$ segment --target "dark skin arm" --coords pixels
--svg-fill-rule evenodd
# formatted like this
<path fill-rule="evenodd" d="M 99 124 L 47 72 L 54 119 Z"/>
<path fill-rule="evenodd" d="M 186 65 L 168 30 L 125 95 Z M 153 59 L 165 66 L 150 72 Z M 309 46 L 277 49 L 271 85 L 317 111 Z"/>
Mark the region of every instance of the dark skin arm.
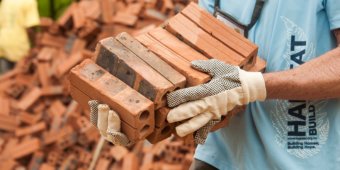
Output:
<path fill-rule="evenodd" d="M 338 29 L 333 31 L 338 43 L 338 47 L 328 52 L 317 58 L 305 63 L 299 67 L 289 70 L 280 72 L 268 73 L 263 74 L 265 81 L 267 92 L 267 99 L 278 99 L 301 100 L 314 100 L 336 98 L 340 98 L 340 29 Z"/>

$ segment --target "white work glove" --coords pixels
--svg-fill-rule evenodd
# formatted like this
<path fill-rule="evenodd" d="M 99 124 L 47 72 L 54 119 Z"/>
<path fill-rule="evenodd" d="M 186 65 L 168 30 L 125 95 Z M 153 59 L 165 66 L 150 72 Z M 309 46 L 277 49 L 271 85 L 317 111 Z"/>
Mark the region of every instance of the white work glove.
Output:
<path fill-rule="evenodd" d="M 168 106 L 173 107 L 178 106 L 168 113 L 167 119 L 169 123 L 184 121 L 184 122 L 176 127 L 177 134 L 182 137 L 199 130 L 202 134 L 195 134 L 195 143 L 204 143 L 207 134 L 212 126 L 219 122 L 222 115 L 225 115 L 236 106 L 245 105 L 256 100 L 263 101 L 266 97 L 266 92 L 265 83 L 262 74 L 259 72 L 249 72 L 242 70 L 236 66 L 230 65 L 214 59 L 209 60 L 200 60 L 192 61 L 192 67 L 200 71 L 208 73 L 212 76 L 211 81 L 205 84 L 178 90 L 168 94 L 167 97 Z"/>
<path fill-rule="evenodd" d="M 105 104 L 101 104 L 96 100 L 92 100 L 88 102 L 88 103 L 90 107 L 90 120 L 93 125 L 97 128 L 102 136 L 108 141 L 114 144 L 115 145 L 127 146 L 132 145 L 132 144 L 124 133 L 121 133 L 121 121 L 118 114 L 114 111 L 110 110 L 109 106 Z"/>

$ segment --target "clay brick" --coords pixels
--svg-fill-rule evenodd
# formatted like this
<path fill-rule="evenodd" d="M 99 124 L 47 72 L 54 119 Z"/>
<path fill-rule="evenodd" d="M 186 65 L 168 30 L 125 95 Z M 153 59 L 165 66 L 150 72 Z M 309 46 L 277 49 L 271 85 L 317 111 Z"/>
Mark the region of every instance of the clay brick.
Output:
<path fill-rule="evenodd" d="M 118 12 L 113 18 L 113 22 L 117 24 L 120 24 L 128 26 L 135 26 L 137 22 L 138 18 L 138 17 L 132 14 L 125 12 Z"/>
<path fill-rule="evenodd" d="M 39 61 L 50 61 L 52 58 L 56 53 L 56 49 L 49 47 L 44 47 L 46 48 L 42 48 L 42 49 L 39 53 L 37 57 Z"/>
<path fill-rule="evenodd" d="M 43 139 L 42 141 L 43 145 L 48 145 L 57 141 L 65 136 L 66 136 L 71 133 L 73 132 L 73 131 L 72 127 L 68 126 L 66 126 L 64 127 L 58 131 L 50 132 L 46 133 L 43 135 Z"/>
<path fill-rule="evenodd" d="M 168 114 L 170 110 L 170 109 L 166 107 L 163 107 L 155 111 L 155 126 L 159 128 L 161 127 L 165 127 L 163 126 L 168 124 L 168 123 L 166 119 Z"/>
<path fill-rule="evenodd" d="M 121 127 L 121 131 L 125 134 L 126 134 L 128 138 L 132 141 L 137 141 L 143 139 L 153 131 L 153 127 L 153 126 L 146 125 L 145 128 L 139 129 L 133 127 L 127 123 L 123 121 L 122 122 Z M 72 85 L 71 86 L 71 95 L 73 98 L 75 100 L 83 107 L 86 109 L 89 109 L 88 102 L 88 101 L 94 99 L 92 98 L 91 98 L 84 93 L 82 92 Z M 151 126 L 152 128 L 150 128 Z"/>
<path fill-rule="evenodd" d="M 129 153 L 124 157 L 123 162 L 123 164 L 122 169 L 131 170 L 138 170 L 139 164 L 139 160 L 137 156 L 133 153 Z"/>
<path fill-rule="evenodd" d="M 55 170 L 56 168 L 51 165 L 47 164 L 48 163 L 43 163 L 40 167 L 40 169 L 38 170 Z"/>
<path fill-rule="evenodd" d="M 170 137 L 175 128 L 174 124 L 166 124 L 165 126 L 159 127 L 155 127 L 155 129 L 147 138 L 147 139 L 150 143 L 154 144 L 167 138 Z"/>
<path fill-rule="evenodd" d="M 42 118 L 42 114 L 35 114 L 35 115 L 31 113 L 27 112 L 23 111 L 25 112 L 21 112 L 19 116 L 20 121 L 26 123 L 30 125 L 32 125 L 36 123 Z"/>
<path fill-rule="evenodd" d="M 64 90 L 63 86 L 59 85 L 51 86 L 53 85 L 45 87 L 44 86 L 41 90 L 42 92 L 42 96 L 50 96 L 59 95 L 63 94 Z"/>
<path fill-rule="evenodd" d="M 183 58 L 190 62 L 196 60 L 209 60 L 205 56 L 195 50 L 188 45 L 181 41 L 173 35 L 164 29 L 160 28 L 157 28 L 149 32 L 149 35 L 155 39 L 160 42 L 165 46 L 179 55 Z"/>
<path fill-rule="evenodd" d="M 77 4 L 76 3 L 72 3 L 65 11 L 61 17 L 59 18 L 57 22 L 58 24 L 59 25 L 67 29 L 69 29 L 73 24 L 72 19 L 72 15 L 73 9 L 74 11 L 77 6 Z"/>
<path fill-rule="evenodd" d="M 100 6 L 100 8 L 102 20 L 104 23 L 108 24 L 113 22 L 113 12 L 114 14 L 113 4 L 111 0 L 99 0 Z"/>
<path fill-rule="evenodd" d="M 10 113 L 11 105 L 10 100 L 9 98 L 1 97 L 0 98 L 0 109 L 1 107 L 0 112 L 0 116 L 5 115 L 9 115 Z"/>
<path fill-rule="evenodd" d="M 102 158 L 100 158 L 97 163 L 95 169 L 96 170 L 103 170 L 108 169 L 109 165 L 111 162 L 109 160 Z"/>
<path fill-rule="evenodd" d="M 182 88 L 184 87 L 186 82 L 186 78 L 166 63 L 145 47 L 137 40 L 133 38 L 133 37 L 126 33 L 122 33 L 118 35 L 117 34 L 116 39 L 129 49 L 141 59 L 154 69 L 169 81 L 177 87 L 175 88 Z"/>
<path fill-rule="evenodd" d="M 72 54 L 70 55 L 75 54 L 81 51 L 85 48 L 86 44 L 86 41 L 82 39 L 78 38 L 73 42 L 71 53 Z"/>
<path fill-rule="evenodd" d="M 70 69 L 79 63 L 83 58 L 81 52 L 77 52 L 77 53 L 71 55 L 70 58 L 69 58 L 65 61 L 64 62 L 64 63 L 59 65 L 56 69 L 56 73 L 57 77 L 60 77 L 67 73 Z"/>
<path fill-rule="evenodd" d="M 128 5 L 125 11 L 127 13 L 129 13 L 137 16 L 141 13 L 143 8 L 144 2 L 135 2 L 137 3 L 132 3 L 128 4 Z"/>
<path fill-rule="evenodd" d="M 18 128 L 15 130 L 15 134 L 17 138 L 18 137 L 26 135 L 35 133 L 46 129 L 46 125 L 45 122 L 40 122 L 40 123 L 26 127 L 22 128 Z"/>
<path fill-rule="evenodd" d="M 18 108 L 22 110 L 26 110 L 36 102 L 41 96 L 41 89 L 37 87 L 34 87 L 34 88 L 30 90 L 30 92 L 26 94 L 26 95 L 21 98 L 17 105 Z"/>
<path fill-rule="evenodd" d="M 95 20 L 99 19 L 99 18 L 101 14 L 99 1 L 95 1 L 91 0 L 92 1 L 80 1 L 79 3 L 79 7 L 83 9 L 85 17 L 88 18 Z"/>
<path fill-rule="evenodd" d="M 248 71 L 257 72 L 264 72 L 265 70 L 266 65 L 266 61 L 259 57 L 257 57 L 256 60 L 255 65 L 248 69 Z"/>
<path fill-rule="evenodd" d="M 122 146 L 117 146 L 119 145 L 115 146 L 110 149 L 110 153 L 115 160 L 115 161 L 119 161 L 123 159 L 129 151 L 127 150 L 128 149 Z"/>
<path fill-rule="evenodd" d="M 48 73 L 50 68 L 51 68 L 49 63 L 47 62 L 42 62 L 37 65 L 38 73 L 40 84 L 44 87 L 46 87 L 50 85 L 51 84 L 50 77 Z"/>
<path fill-rule="evenodd" d="M 127 48 L 119 42 L 113 38 L 108 38 L 99 42 L 97 49 L 98 54 L 95 60 L 97 64 L 109 71 L 113 75 L 121 80 L 155 103 L 156 108 L 161 108 L 159 107 L 165 106 L 165 94 L 178 88 L 170 82 L 159 73 L 151 67 Z"/>
<path fill-rule="evenodd" d="M 100 31 L 100 27 L 98 23 L 92 20 L 89 20 L 89 19 L 85 21 L 85 26 L 80 29 L 78 33 L 78 36 L 85 39 L 91 39 L 91 38 L 96 36 L 96 33 Z M 86 1 L 81 1 L 84 2 Z"/>
<path fill-rule="evenodd" d="M 74 154 L 69 154 L 63 161 L 60 166 L 60 169 L 67 170 L 76 169 L 76 168 L 78 161 L 77 157 L 78 155 L 77 156 Z"/>
<path fill-rule="evenodd" d="M 153 103 L 112 75 L 97 65 L 92 61 L 87 59 L 79 65 L 71 70 L 70 74 L 70 78 L 71 84 L 78 88 L 82 92 L 86 92 L 86 94 L 92 98 L 106 103 L 119 114 L 122 120 L 133 127 L 141 130 L 140 135 L 143 136 L 147 135 L 153 130 L 154 124 L 154 118 Z"/>
<path fill-rule="evenodd" d="M 1 115 L 0 118 L 0 129 L 8 131 L 15 131 L 17 127 L 18 123 L 17 118 L 13 116 L 5 115 Z"/>
<path fill-rule="evenodd" d="M 43 161 L 44 157 L 44 153 L 40 151 L 38 151 L 34 153 L 32 159 L 30 161 L 28 168 L 30 170 L 39 170 L 39 168 L 43 162 L 44 160 Z"/>
<path fill-rule="evenodd" d="M 78 3 L 75 8 L 72 10 L 72 14 L 73 24 L 74 28 L 77 29 L 81 28 L 85 23 L 85 16 L 84 14 L 85 12 L 82 7 L 81 9 L 78 5 Z"/>
<path fill-rule="evenodd" d="M 50 34 L 46 33 L 44 33 L 40 39 L 41 46 L 42 45 L 44 45 L 54 47 L 60 48 L 64 46 L 66 42 L 66 39 L 64 37 L 58 36 L 54 36 Z"/>
<path fill-rule="evenodd" d="M 217 59 L 226 62 L 226 63 L 241 66 L 248 62 L 242 56 L 219 41 L 197 26 L 197 25 L 180 13 L 175 16 L 171 18 L 166 26 L 166 29 L 178 37 L 183 38 L 184 41 L 194 48 L 202 53 L 207 57 Z"/>
<path fill-rule="evenodd" d="M 249 60 L 256 57 L 258 49 L 258 47 L 247 39 L 217 19 L 194 3 L 190 3 L 186 8 L 181 11 L 181 13 L 192 21 L 200 27 L 215 38 L 219 40 L 227 46 L 231 48 L 235 51 L 241 54 L 245 59 Z"/>
<path fill-rule="evenodd" d="M 169 49 L 153 38 L 151 36 L 144 34 L 145 35 L 140 35 L 135 38 L 164 61 L 174 68 L 179 72 L 186 77 L 187 81 L 187 86 L 193 86 L 201 84 L 206 82 L 211 78 L 208 75 L 191 68 L 191 64 L 180 56 L 171 50 Z"/>
<path fill-rule="evenodd" d="M 32 138 L 32 139 L 25 141 L 17 145 L 11 149 L 11 153 L 8 155 L 5 154 L 1 156 L 7 156 L 14 159 L 20 158 L 30 154 L 36 151 L 40 148 L 40 144 L 39 139 L 35 138 Z"/>
<path fill-rule="evenodd" d="M 64 112 L 65 114 L 66 108 L 63 103 L 59 100 L 55 100 L 51 105 L 49 109 L 48 108 L 48 112 L 51 116 L 58 115 L 63 115 Z"/>
<path fill-rule="evenodd" d="M 148 32 L 156 28 L 156 25 L 155 24 L 151 24 L 149 25 L 148 25 L 138 30 L 132 32 L 133 37 L 134 36 L 137 36 Z"/>

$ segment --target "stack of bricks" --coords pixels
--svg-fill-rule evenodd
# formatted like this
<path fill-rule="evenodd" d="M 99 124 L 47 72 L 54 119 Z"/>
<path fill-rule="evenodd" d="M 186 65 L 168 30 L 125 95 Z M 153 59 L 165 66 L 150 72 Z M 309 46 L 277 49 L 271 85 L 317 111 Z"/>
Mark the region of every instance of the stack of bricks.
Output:
<path fill-rule="evenodd" d="M 71 70 L 70 78 L 72 90 L 71 94 L 81 105 L 86 106 L 88 100 L 94 99 L 107 104 L 121 116 L 123 126 L 122 130 L 133 143 L 145 139 L 152 143 L 156 143 L 169 137 L 174 133 L 175 124 L 170 124 L 165 120 L 170 109 L 166 103 L 166 94 L 177 89 L 199 85 L 208 82 L 211 77 L 207 74 L 196 70 L 191 67 L 190 62 L 194 60 L 200 60 L 217 59 L 229 64 L 236 65 L 246 70 L 257 71 L 263 71 L 266 63 L 257 56 L 258 47 L 245 38 L 234 30 L 228 27 L 194 3 L 190 3 L 187 7 L 166 22 L 163 27 L 158 27 L 137 35 L 135 38 L 127 33 L 123 33 L 99 41 L 94 57 L 83 62 Z M 213 130 L 226 126 L 230 117 L 243 108 L 236 108 L 224 118 L 222 122 L 216 125 Z"/>
<path fill-rule="evenodd" d="M 100 136 L 97 130 L 89 121 L 89 110 L 81 105 L 71 98 L 68 77 L 70 69 L 84 60 L 93 57 L 96 44 L 100 39 L 113 36 L 123 31 L 136 35 L 141 34 L 155 27 L 166 19 L 182 9 L 188 1 L 172 0 L 174 1 L 160 0 L 137 1 L 131 0 L 83 0 L 74 3 L 66 10 L 64 15 L 56 22 L 46 18 L 41 18 L 41 30 L 36 36 L 36 44 L 25 58 L 17 63 L 14 69 L 0 76 L 0 169 L 18 169 L 41 170 L 68 169 L 88 169 L 93 156 L 94 149 Z M 106 142 L 94 169 L 119 169 L 130 166 L 131 160 L 135 160 L 130 169 L 139 167 L 147 162 L 151 164 L 151 168 L 145 168 L 145 170 L 152 169 L 154 162 L 162 162 L 166 158 L 163 150 L 155 149 L 172 143 L 175 138 L 170 138 L 167 142 L 152 146 L 144 146 L 144 142 L 140 142 L 135 145 L 123 149 Z M 150 113 L 146 116 L 142 111 L 138 113 L 142 120 L 146 117 L 152 116 L 154 110 L 150 109 Z M 143 147 L 157 151 L 161 154 L 151 156 Z M 190 146 L 191 154 L 195 146 Z M 149 124 L 151 130 L 155 124 Z M 125 125 L 130 128 L 132 123 Z M 150 133 L 147 127 L 145 133 Z M 145 127 L 135 126 L 139 129 Z M 144 99 L 143 95 L 138 96 Z M 123 15 L 126 19 L 121 19 Z M 181 165 L 179 169 L 184 169 Z"/>

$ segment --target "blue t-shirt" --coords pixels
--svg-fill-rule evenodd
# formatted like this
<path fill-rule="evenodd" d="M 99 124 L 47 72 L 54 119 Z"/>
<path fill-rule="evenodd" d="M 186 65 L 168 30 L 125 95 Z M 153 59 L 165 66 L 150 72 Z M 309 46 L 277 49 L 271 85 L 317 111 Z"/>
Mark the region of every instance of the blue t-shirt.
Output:
<path fill-rule="evenodd" d="M 231 121 L 229 126 L 210 134 L 205 144 L 200 146 L 196 149 L 195 158 L 206 162 L 220 169 L 257 169 L 261 170 L 272 169 L 319 169 L 340 169 L 340 105 L 338 100 L 306 101 L 268 100 L 264 102 L 257 102 L 249 104 L 245 112 L 237 114 Z M 249 39 L 259 46 L 259 56 L 267 61 L 267 72 L 292 69 L 335 48 L 336 44 L 335 38 L 331 30 L 340 28 L 340 0 L 267 0 L 262 11 L 260 18 L 249 33 Z M 221 9 L 230 14 L 243 23 L 249 24 L 256 0 L 221 0 Z M 199 4 L 213 14 L 214 0 L 201 0 Z"/>

